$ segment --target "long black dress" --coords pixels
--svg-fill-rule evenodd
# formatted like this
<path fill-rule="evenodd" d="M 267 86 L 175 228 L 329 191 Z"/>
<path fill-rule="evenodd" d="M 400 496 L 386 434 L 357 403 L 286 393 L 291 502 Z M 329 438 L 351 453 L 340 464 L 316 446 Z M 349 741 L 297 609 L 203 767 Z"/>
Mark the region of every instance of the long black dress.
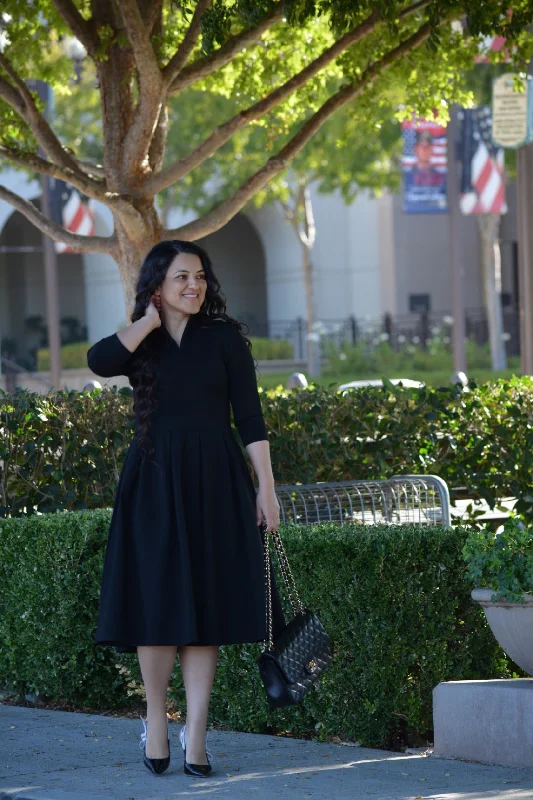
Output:
<path fill-rule="evenodd" d="M 150 417 L 149 434 L 154 453 L 145 458 L 135 437 L 125 457 L 117 491 L 104 562 L 95 645 L 112 645 L 120 652 L 135 652 L 138 645 L 216 645 L 262 641 L 266 635 L 264 561 L 261 533 L 256 521 L 255 492 L 248 466 L 230 426 L 230 404 L 243 445 L 268 439 L 256 383 L 254 360 L 239 330 L 232 323 L 200 313 L 189 317 L 179 346 L 163 326 L 149 334 L 156 345 L 155 369 L 156 373 L 155 408 Z M 88 366 L 99 376 L 129 375 L 134 357 L 115 334 L 99 341 L 88 352 Z M 274 598 L 276 630 L 284 623 L 276 589 Z"/>

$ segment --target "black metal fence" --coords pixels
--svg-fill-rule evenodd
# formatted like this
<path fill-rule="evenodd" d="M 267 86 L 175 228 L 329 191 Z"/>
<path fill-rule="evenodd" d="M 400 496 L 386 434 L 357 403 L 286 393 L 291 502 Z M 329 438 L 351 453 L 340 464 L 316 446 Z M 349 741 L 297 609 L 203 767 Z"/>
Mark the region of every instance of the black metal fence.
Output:
<path fill-rule="evenodd" d="M 311 332 L 317 339 L 330 341 L 339 347 L 345 344 L 356 345 L 360 343 L 372 345 L 386 340 L 394 351 L 408 345 L 424 350 L 428 349 L 432 340 L 438 339 L 446 344 L 451 343 L 453 332 L 453 318 L 449 312 L 423 312 L 418 314 L 394 315 L 386 314 L 379 318 L 357 318 L 353 316 L 341 319 L 321 319 Z M 294 359 L 306 359 L 307 321 L 301 317 L 289 321 L 277 320 L 262 323 L 252 319 L 248 320 L 249 336 L 287 340 L 294 346 Z M 489 334 L 487 316 L 484 309 L 470 309 L 465 313 L 466 333 L 467 338 L 479 345 L 489 344 Z M 503 316 L 505 348 L 508 356 L 518 356 L 520 352 L 520 331 L 518 311 L 512 308 L 504 308 Z"/>

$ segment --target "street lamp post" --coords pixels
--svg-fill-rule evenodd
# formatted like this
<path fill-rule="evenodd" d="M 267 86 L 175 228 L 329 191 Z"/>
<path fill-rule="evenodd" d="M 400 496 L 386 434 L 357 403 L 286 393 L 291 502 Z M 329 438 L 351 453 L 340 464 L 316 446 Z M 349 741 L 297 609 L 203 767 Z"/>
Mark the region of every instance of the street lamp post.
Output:
<path fill-rule="evenodd" d="M 46 311 L 50 360 L 51 383 L 54 390 L 59 390 L 61 386 L 61 347 L 59 293 L 57 269 L 57 256 L 54 243 L 49 236 L 44 233 L 42 237 L 43 247 L 46 296 Z M 48 218 L 52 218 L 50 183 L 49 175 L 42 175 L 40 180 L 41 184 L 41 211 Z M 45 117 L 49 118 L 51 101 L 51 89 L 47 83 L 39 80 L 35 84 L 40 97 L 45 105 Z M 40 151 L 40 156 L 45 157 L 44 153 Z"/>
<path fill-rule="evenodd" d="M 451 109 L 450 120 L 448 127 L 448 194 L 449 216 L 450 246 L 450 266 L 452 290 L 453 340 L 454 369 L 458 373 L 467 371 L 465 342 L 466 336 L 465 313 L 465 301 L 464 297 L 465 283 L 464 256 L 462 230 L 462 222 L 459 203 L 459 182 L 457 153 L 458 125 L 458 107 L 454 104 Z"/>

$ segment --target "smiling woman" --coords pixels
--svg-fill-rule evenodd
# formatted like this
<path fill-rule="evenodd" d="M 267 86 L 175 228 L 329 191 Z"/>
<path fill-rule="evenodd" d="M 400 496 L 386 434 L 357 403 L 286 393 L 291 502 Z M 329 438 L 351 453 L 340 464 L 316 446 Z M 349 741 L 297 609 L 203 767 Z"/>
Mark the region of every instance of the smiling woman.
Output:
<path fill-rule="evenodd" d="M 100 645 L 114 645 L 119 651 L 138 652 L 147 697 L 148 717 L 145 763 L 153 772 L 168 767 L 165 696 L 178 649 L 186 689 L 188 714 L 186 772 L 205 775 L 210 769 L 205 752 L 206 718 L 219 645 L 265 640 L 266 616 L 263 547 L 260 526 L 264 518 L 270 531 L 279 525 L 279 506 L 275 495 L 268 441 L 249 343 L 242 333 L 240 324 L 225 314 L 225 303 L 207 253 L 195 244 L 166 240 L 150 250 L 141 268 L 131 326 L 95 344 L 88 353 L 88 364 L 99 376 L 128 375 L 134 390 L 136 434 L 125 460 L 117 492 L 105 558 L 96 641 Z M 230 426 L 230 405 L 242 441 L 250 457 L 259 480 L 257 499 L 250 472 Z M 276 593 L 276 626 L 283 626 L 283 618 Z"/>

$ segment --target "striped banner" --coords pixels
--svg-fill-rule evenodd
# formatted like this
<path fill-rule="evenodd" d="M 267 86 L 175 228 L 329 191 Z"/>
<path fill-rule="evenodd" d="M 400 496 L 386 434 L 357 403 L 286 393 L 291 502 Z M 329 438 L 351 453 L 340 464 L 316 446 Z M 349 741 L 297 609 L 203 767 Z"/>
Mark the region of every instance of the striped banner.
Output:
<path fill-rule="evenodd" d="M 55 180 L 52 195 L 53 219 L 60 224 L 68 231 L 82 235 L 89 236 L 95 235 L 94 216 L 87 202 L 83 200 L 78 191 L 62 181 Z M 60 242 L 55 242 L 55 249 L 57 253 L 73 253 L 78 251 Z"/>
<path fill-rule="evenodd" d="M 492 117 L 490 105 L 463 110 L 459 158 L 462 163 L 462 172 L 460 206 L 463 214 L 502 214 L 506 212 L 504 165 L 504 149 L 492 143 Z"/>

